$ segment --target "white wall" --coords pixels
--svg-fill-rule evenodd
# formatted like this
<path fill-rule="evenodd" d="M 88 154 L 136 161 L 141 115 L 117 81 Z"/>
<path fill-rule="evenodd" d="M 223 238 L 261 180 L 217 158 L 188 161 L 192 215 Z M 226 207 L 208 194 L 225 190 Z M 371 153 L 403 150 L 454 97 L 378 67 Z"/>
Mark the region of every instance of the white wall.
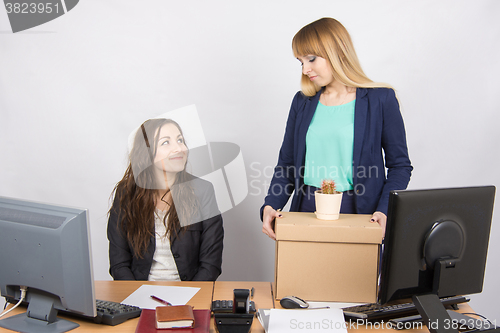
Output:
<path fill-rule="evenodd" d="M 278 154 L 290 102 L 299 87 L 300 66 L 291 53 L 291 38 L 302 26 L 321 17 L 328 16 L 338 18 L 350 31 L 365 71 L 373 80 L 389 82 L 397 88 L 407 129 L 410 157 L 415 168 L 409 188 L 413 189 L 434 187 L 499 184 L 497 146 L 499 142 L 497 93 L 500 70 L 499 26 L 500 1 L 334 1 L 163 1 L 84 0 L 65 16 L 27 31 L 12 35 L 5 10 L 0 11 L 0 195 L 90 208 L 95 272 L 95 279 L 109 279 L 106 231 L 108 200 L 114 185 L 123 174 L 126 163 L 127 137 L 132 130 L 147 118 L 187 105 L 196 104 L 207 140 L 233 142 L 241 147 L 247 170 L 250 194 L 240 205 L 224 214 L 226 235 L 222 280 L 273 280 L 274 242 L 262 234 L 258 212 Z M 499 295 L 500 245 L 493 241 L 490 246 L 484 293 L 472 297 L 472 306 L 478 312 L 495 319 L 495 302 Z M 491 239 L 500 237 L 498 218 L 495 213 Z"/>

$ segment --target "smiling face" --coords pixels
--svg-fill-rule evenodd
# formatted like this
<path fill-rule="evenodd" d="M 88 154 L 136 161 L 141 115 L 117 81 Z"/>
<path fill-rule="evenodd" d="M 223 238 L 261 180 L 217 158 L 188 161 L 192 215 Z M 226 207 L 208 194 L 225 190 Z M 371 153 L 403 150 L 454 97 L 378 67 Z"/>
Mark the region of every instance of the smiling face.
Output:
<path fill-rule="evenodd" d="M 166 177 L 170 182 L 174 180 L 177 173 L 184 170 L 187 160 L 187 154 L 188 150 L 184 142 L 184 139 L 178 127 L 171 123 L 169 123 L 162 126 L 159 131 L 156 152 L 154 160 L 155 169 L 159 171 L 160 175 L 160 179 Z"/>
<path fill-rule="evenodd" d="M 328 85 L 334 81 L 332 69 L 328 61 L 324 58 L 314 55 L 306 55 L 304 56 L 298 56 L 297 59 L 301 62 L 302 66 L 302 73 L 307 76 L 308 76 L 311 81 L 319 87 L 323 87 Z"/>

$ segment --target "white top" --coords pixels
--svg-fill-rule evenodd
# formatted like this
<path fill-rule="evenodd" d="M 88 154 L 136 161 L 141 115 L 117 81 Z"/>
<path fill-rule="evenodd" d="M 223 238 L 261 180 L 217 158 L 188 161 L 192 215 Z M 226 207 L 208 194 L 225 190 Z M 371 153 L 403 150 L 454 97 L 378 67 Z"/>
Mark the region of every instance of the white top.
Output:
<path fill-rule="evenodd" d="M 157 210 L 155 212 L 155 228 L 156 246 L 152 264 L 148 280 L 153 281 L 159 280 L 180 281 L 180 279 L 174 257 L 173 256 L 171 250 L 169 238 L 166 232 L 166 226 L 162 223 L 166 212 Z"/>

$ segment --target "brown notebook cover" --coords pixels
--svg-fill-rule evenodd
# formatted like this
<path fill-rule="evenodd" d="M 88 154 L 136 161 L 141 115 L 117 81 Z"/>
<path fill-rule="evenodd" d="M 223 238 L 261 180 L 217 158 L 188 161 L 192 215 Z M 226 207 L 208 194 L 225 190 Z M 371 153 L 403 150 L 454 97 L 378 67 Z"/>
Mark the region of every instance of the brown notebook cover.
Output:
<path fill-rule="evenodd" d="M 190 328 L 194 327 L 195 320 L 192 306 L 188 305 L 177 305 L 173 306 L 162 306 L 156 307 L 156 329 L 173 328 Z"/>
<path fill-rule="evenodd" d="M 143 309 L 136 328 L 136 333 L 204 333 L 208 333 L 210 330 L 210 315 L 211 313 L 209 309 L 197 309 L 193 310 L 195 321 L 195 326 L 192 328 L 157 329 L 155 325 L 155 310 L 147 309 Z"/>

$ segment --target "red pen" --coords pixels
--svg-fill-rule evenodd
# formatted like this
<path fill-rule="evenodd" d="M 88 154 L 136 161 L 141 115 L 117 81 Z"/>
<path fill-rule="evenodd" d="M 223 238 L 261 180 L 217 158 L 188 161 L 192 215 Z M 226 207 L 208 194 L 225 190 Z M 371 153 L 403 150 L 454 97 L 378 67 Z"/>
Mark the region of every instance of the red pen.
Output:
<path fill-rule="evenodd" d="M 171 303 L 160 298 L 156 296 L 152 295 L 150 297 L 155 300 L 159 302 L 168 306 L 172 306 L 172 304 Z"/>

